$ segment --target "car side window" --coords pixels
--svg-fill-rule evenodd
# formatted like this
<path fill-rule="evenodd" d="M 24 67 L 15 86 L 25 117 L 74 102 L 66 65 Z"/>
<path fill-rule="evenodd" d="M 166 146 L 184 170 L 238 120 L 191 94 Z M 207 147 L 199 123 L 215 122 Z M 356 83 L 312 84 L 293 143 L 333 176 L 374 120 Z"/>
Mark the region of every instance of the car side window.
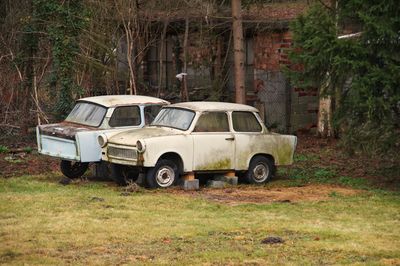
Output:
<path fill-rule="evenodd" d="M 139 126 L 141 123 L 140 110 L 139 106 L 120 106 L 122 107 L 117 107 L 114 111 L 109 121 L 109 125 L 112 127 L 135 126 Z"/>
<path fill-rule="evenodd" d="M 252 112 L 236 111 L 232 112 L 233 127 L 236 132 L 261 132 L 262 128 L 259 122 L 255 116 Z"/>
<path fill-rule="evenodd" d="M 162 106 L 160 105 L 149 105 L 144 107 L 144 112 L 145 124 L 148 125 L 152 122 L 159 112 Z"/>
<path fill-rule="evenodd" d="M 196 126 L 194 130 L 196 132 L 229 132 L 228 115 L 224 112 L 206 112 L 201 115 L 197 122 Z"/>

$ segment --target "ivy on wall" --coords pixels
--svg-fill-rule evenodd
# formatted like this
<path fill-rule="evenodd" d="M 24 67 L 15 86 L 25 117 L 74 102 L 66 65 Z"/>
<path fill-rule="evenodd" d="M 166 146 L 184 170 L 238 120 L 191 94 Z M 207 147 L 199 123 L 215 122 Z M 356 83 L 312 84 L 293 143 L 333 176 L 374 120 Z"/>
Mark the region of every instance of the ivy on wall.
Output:
<path fill-rule="evenodd" d="M 55 97 L 54 106 L 54 110 L 57 117 L 62 118 L 70 112 L 74 102 L 74 98 L 81 96 L 82 90 L 77 84 L 74 78 L 74 71 L 76 64 L 76 58 L 79 53 L 79 37 L 82 31 L 86 26 L 89 19 L 82 0 L 69 0 L 65 1 L 53 0 L 33 0 L 33 16 L 35 20 L 41 27 L 47 35 L 52 47 L 53 67 L 52 73 L 50 79 L 51 94 Z"/>

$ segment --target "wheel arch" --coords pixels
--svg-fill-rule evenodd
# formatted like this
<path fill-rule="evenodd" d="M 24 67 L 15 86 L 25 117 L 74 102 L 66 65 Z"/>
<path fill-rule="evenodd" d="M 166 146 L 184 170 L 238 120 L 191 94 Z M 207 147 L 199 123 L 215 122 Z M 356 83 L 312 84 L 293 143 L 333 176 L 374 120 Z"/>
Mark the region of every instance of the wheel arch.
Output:
<path fill-rule="evenodd" d="M 275 159 L 273 156 L 273 155 L 266 153 L 257 153 L 252 156 L 248 162 L 247 166 L 249 167 L 251 162 L 255 157 L 259 156 L 264 157 L 272 161 L 274 167 L 273 170 L 273 174 L 277 173 L 276 172 L 276 168 Z"/>
<path fill-rule="evenodd" d="M 260 156 L 265 157 L 271 160 L 272 160 L 272 161 L 275 165 L 275 160 L 273 156 L 273 155 L 266 153 L 257 153 L 253 155 L 248 162 L 249 165 L 250 163 L 256 156 Z"/>
<path fill-rule="evenodd" d="M 174 152 L 167 152 L 163 154 L 162 154 L 157 161 L 164 159 L 167 159 L 173 161 L 178 167 L 179 174 L 183 174 L 183 160 L 181 156 L 178 153 Z"/>

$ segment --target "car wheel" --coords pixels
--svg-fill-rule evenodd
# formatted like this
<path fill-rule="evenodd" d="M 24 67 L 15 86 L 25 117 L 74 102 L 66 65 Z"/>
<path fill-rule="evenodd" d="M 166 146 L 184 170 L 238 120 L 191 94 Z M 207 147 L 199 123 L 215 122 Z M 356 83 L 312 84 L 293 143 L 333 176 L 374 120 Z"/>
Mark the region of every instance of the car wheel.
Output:
<path fill-rule="evenodd" d="M 176 184 L 179 176 L 179 172 L 176 163 L 170 160 L 164 159 L 160 159 L 154 167 L 149 169 L 146 174 L 146 179 L 147 185 L 151 188 L 165 188 L 170 187 Z"/>
<path fill-rule="evenodd" d="M 248 183 L 255 184 L 263 184 L 269 181 L 272 177 L 274 169 L 274 163 L 270 159 L 263 156 L 257 156 L 252 159 L 250 163 L 249 168 L 245 175 L 245 178 Z"/>
<path fill-rule="evenodd" d="M 62 173 L 67 177 L 72 179 L 81 177 L 86 171 L 88 169 L 89 163 L 76 162 L 72 161 L 62 160 L 60 164 L 60 168 Z"/>
<path fill-rule="evenodd" d="M 135 182 L 138 177 L 139 173 L 139 171 L 124 165 L 115 164 L 111 164 L 110 169 L 111 167 L 111 177 L 117 184 L 121 186 L 125 186 L 130 182 Z"/>

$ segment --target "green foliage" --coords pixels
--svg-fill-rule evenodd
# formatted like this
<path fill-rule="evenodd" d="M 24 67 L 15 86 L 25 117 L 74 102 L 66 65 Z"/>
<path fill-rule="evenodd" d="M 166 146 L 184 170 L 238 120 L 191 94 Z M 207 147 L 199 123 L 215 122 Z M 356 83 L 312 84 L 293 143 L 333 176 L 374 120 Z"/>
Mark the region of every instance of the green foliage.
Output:
<path fill-rule="evenodd" d="M 8 153 L 9 151 L 8 147 L 1 145 L 0 146 L 0 153 Z"/>
<path fill-rule="evenodd" d="M 346 186 L 350 186 L 356 188 L 363 189 L 367 189 L 368 187 L 367 180 L 363 178 L 354 178 L 346 176 L 343 176 L 339 177 L 339 184 L 341 184 Z"/>
<path fill-rule="evenodd" d="M 28 153 L 32 153 L 33 149 L 32 147 L 26 147 L 22 150 L 24 150 L 24 152 Z"/>
<path fill-rule="evenodd" d="M 296 169 L 291 169 L 287 176 L 291 179 L 292 179 L 300 184 L 313 183 L 333 183 L 335 182 L 336 174 L 334 170 L 326 168 L 318 168 L 314 169 L 314 173 L 310 172 L 310 169 L 306 169 L 294 168 Z"/>
<path fill-rule="evenodd" d="M 50 78 L 53 88 L 56 92 L 55 110 L 58 117 L 64 117 L 71 109 L 74 101 L 75 95 L 81 95 L 81 90 L 74 80 L 74 70 L 76 66 L 75 58 L 79 53 L 79 37 L 82 30 L 86 25 L 87 21 L 85 7 L 84 9 L 83 1 L 79 0 L 60 1 L 54 0 L 33 0 L 34 10 L 33 14 L 36 20 L 41 23 L 52 45 L 53 65 L 52 77 Z"/>
<path fill-rule="evenodd" d="M 314 174 L 315 178 L 322 180 L 326 180 L 332 178 L 336 176 L 335 172 L 333 170 L 324 168 L 320 168 L 322 169 L 317 169 Z"/>
<path fill-rule="evenodd" d="M 326 93 L 335 97 L 337 103 L 334 120 L 336 128 L 343 132 L 342 141 L 351 152 L 359 150 L 373 154 L 382 154 L 398 156 L 400 148 L 400 18 L 400 7 L 396 1 L 372 1 L 346 0 L 339 2 L 337 17 L 335 12 L 319 4 L 314 5 L 307 14 L 301 16 L 290 26 L 293 32 L 294 48 L 290 55 L 292 62 L 297 66 L 296 71 L 289 71 L 290 77 L 295 86 L 306 88 L 311 87 L 319 87 L 322 94 Z M 351 24 L 363 34 L 358 38 L 337 39 L 343 29 L 343 25 Z"/>
<path fill-rule="evenodd" d="M 291 29 L 294 33 L 293 37 L 294 49 L 290 51 L 289 55 L 294 65 L 302 65 L 302 71 L 297 71 L 289 72 L 291 80 L 296 86 L 304 88 L 314 87 L 324 83 L 327 77 L 326 73 L 330 72 L 330 66 L 327 62 L 334 54 L 334 49 L 336 41 L 335 23 L 328 10 L 324 9 L 321 5 L 315 5 L 310 9 L 306 15 L 301 15 L 291 25 Z"/>
<path fill-rule="evenodd" d="M 370 185 L 367 179 L 363 178 L 359 178 L 347 176 L 339 176 L 336 171 L 330 168 L 325 168 L 320 167 L 312 169 L 295 168 L 285 172 L 278 172 L 278 175 L 282 175 L 287 176 L 290 180 L 292 186 L 300 186 L 308 184 L 316 183 L 321 184 L 330 184 L 346 186 L 359 189 L 371 189 Z M 282 170 L 281 168 L 277 170 Z"/>
<path fill-rule="evenodd" d="M 311 161 L 315 161 L 319 159 L 320 158 L 316 155 L 312 154 L 295 154 L 294 157 L 294 161 L 296 162 Z"/>

